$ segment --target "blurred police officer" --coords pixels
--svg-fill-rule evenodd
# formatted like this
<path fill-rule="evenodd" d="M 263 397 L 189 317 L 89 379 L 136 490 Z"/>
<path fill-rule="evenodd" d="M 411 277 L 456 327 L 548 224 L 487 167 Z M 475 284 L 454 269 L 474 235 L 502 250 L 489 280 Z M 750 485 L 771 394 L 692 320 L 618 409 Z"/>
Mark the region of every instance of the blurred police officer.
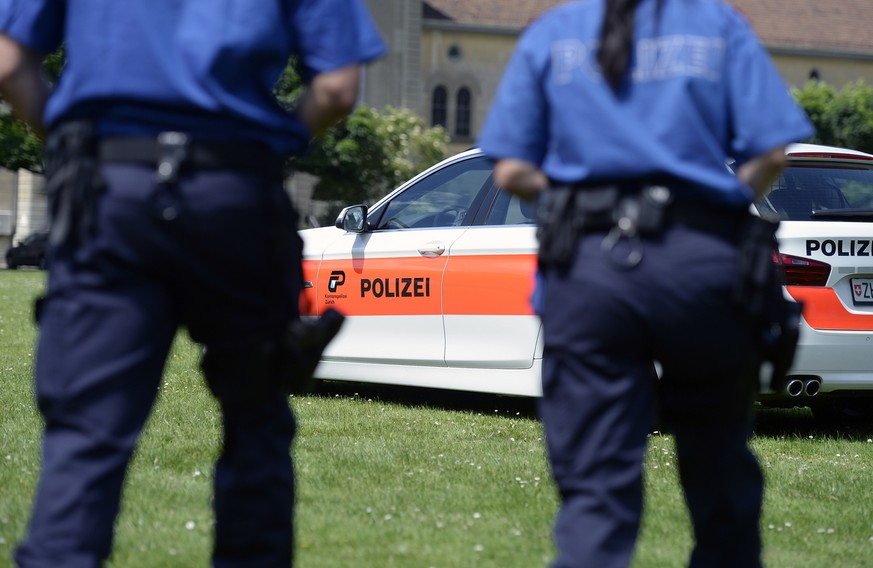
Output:
<path fill-rule="evenodd" d="M 18 114 L 40 132 L 45 125 L 47 185 L 53 217 L 47 296 L 38 308 L 40 335 L 36 365 L 36 394 L 45 423 L 42 469 L 28 533 L 14 557 L 23 567 L 97 567 L 109 556 L 125 470 L 155 399 L 168 350 L 180 325 L 206 349 L 202 369 L 223 413 L 223 444 L 215 472 L 215 566 L 289 566 L 292 561 L 293 473 L 289 449 L 296 426 L 286 396 L 299 368 L 283 352 L 287 329 L 298 317 L 301 251 L 296 214 L 282 187 L 284 157 L 302 152 L 311 139 L 353 110 L 358 94 L 360 65 L 380 56 L 385 49 L 362 0 L 152 0 L 68 2 L 49 0 L 8 0 L 0 5 L 0 87 Z M 271 90 L 292 55 L 307 86 L 294 113 L 283 112 Z M 62 77 L 51 96 L 39 73 L 42 56 L 64 43 L 67 61 Z"/>
<path fill-rule="evenodd" d="M 761 364 L 770 348 L 764 332 L 770 306 L 782 302 L 772 257 L 775 227 L 749 215 L 751 200 L 762 194 L 784 165 L 784 145 L 808 137 L 813 130 L 745 21 L 726 4 L 711 0 L 585 0 L 562 5 L 544 14 L 524 32 L 509 63 L 480 140 L 484 152 L 496 160 L 494 177 L 501 186 L 521 196 L 541 199 L 539 226 L 544 335 L 543 394 L 540 405 L 553 474 L 562 500 L 555 524 L 556 566 L 619 567 L 629 564 L 642 515 L 642 465 L 657 395 L 675 435 L 681 477 L 696 539 L 691 566 L 760 566 L 759 518 L 763 488 L 761 469 L 747 445 Z M 739 163 L 736 176 L 725 167 L 729 156 Z M 662 366 L 660 382 L 652 371 L 655 360 Z"/>

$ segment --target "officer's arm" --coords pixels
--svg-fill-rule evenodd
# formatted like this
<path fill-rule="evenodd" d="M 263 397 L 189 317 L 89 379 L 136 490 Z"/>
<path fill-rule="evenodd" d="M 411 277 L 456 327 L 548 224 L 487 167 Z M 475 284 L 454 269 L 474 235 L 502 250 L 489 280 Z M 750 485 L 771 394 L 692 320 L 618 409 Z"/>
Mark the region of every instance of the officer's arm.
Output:
<path fill-rule="evenodd" d="M 494 182 L 507 191 L 520 197 L 525 200 L 533 200 L 537 194 L 547 189 L 549 184 L 548 179 L 538 167 L 531 163 L 516 159 L 502 159 L 497 161 L 494 168 Z"/>
<path fill-rule="evenodd" d="M 737 171 L 737 175 L 742 182 L 753 189 L 756 201 L 766 192 L 770 185 L 777 177 L 787 163 L 787 159 L 785 155 L 785 147 L 783 146 L 772 150 L 756 157 L 743 164 Z"/>
<path fill-rule="evenodd" d="M 43 121 L 43 113 L 50 89 L 41 67 L 42 55 L 20 44 L 5 34 L 0 33 L 0 94 L 11 106 L 16 115 L 30 126 L 39 137 L 44 136 Z"/>
<path fill-rule="evenodd" d="M 353 111 L 357 102 L 360 78 L 360 69 L 358 65 L 351 65 L 337 70 L 316 75 L 310 83 L 300 99 L 296 111 L 298 116 L 314 136 L 319 137 L 330 127 L 341 120 Z"/>

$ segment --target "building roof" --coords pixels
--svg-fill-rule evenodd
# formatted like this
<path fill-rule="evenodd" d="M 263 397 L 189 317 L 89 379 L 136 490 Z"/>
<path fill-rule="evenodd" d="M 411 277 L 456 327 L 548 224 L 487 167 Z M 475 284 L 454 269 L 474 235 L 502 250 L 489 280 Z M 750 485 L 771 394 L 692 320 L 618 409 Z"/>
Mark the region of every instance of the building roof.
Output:
<path fill-rule="evenodd" d="M 428 18 L 448 20 L 460 24 L 522 28 L 548 8 L 561 4 L 564 0 L 424 0 L 425 7 L 424 17 Z"/>
<path fill-rule="evenodd" d="M 770 47 L 782 47 L 866 54 L 873 55 L 873 2 L 869 0 L 730 0 L 749 20 L 764 44 Z"/>
<path fill-rule="evenodd" d="M 779 48 L 868 55 L 873 55 L 873 0 L 726 0 L 746 16 L 763 43 L 769 48 Z M 546 9 L 564 2 L 566 0 L 424 0 L 424 18 L 442 20 L 460 24 L 521 29 Z"/>

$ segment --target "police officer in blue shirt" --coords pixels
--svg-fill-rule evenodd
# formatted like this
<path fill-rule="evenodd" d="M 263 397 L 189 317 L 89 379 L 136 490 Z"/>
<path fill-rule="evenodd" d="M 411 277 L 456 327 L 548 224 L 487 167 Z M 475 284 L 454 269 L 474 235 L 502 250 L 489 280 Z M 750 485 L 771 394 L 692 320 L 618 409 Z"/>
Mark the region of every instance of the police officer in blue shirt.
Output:
<path fill-rule="evenodd" d="M 544 333 L 543 396 L 540 403 L 551 467 L 562 500 L 553 531 L 557 552 L 554 566 L 620 567 L 629 565 L 640 523 L 643 499 L 642 466 L 656 403 L 675 436 L 681 480 L 695 531 L 691 567 L 760 567 L 759 519 L 763 489 L 761 470 L 748 445 L 763 361 L 791 359 L 798 310 L 783 301 L 773 257 L 775 225 L 750 215 L 749 207 L 784 167 L 784 145 L 808 137 L 813 131 L 745 20 L 719 0 L 583 0 L 559 6 L 541 16 L 523 34 L 509 63 L 479 141 L 484 152 L 495 160 L 495 179 L 503 188 L 527 198 L 538 197 L 542 318 Z M 726 166 L 731 157 L 738 164 L 735 176 Z M 779 386 L 777 372 L 768 386 Z M 782 330 L 771 337 L 766 329 Z"/>
<path fill-rule="evenodd" d="M 226 0 L 151 0 L 68 2 L 49 0 L 3 0 L 0 7 L 0 91 L 18 114 L 38 132 L 46 131 L 46 170 L 53 217 L 47 293 L 38 308 L 40 334 L 36 364 L 36 398 L 45 422 L 41 472 L 28 533 L 14 556 L 22 567 L 94 568 L 108 559 L 126 467 L 157 395 L 167 354 L 179 326 L 204 347 L 203 372 L 223 411 L 223 443 L 215 471 L 215 566 L 288 566 L 292 564 L 294 483 L 290 449 L 295 427 L 287 392 L 315 366 L 293 331 L 299 329 L 298 300 L 301 289 L 301 243 L 296 232 L 297 216 L 283 188 L 283 159 L 304 151 L 310 140 L 350 112 L 357 101 L 361 65 L 382 55 L 385 47 L 362 0 Z M 292 55 L 307 86 L 292 114 L 282 110 L 271 90 Z M 68 63 L 51 94 L 40 73 L 42 55 L 64 44 Z"/>

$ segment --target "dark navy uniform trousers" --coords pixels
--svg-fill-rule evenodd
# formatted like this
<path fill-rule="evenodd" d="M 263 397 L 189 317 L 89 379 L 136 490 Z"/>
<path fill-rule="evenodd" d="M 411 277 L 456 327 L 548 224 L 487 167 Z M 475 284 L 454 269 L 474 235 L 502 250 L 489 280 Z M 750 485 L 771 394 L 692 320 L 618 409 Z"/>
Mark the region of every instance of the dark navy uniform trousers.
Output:
<path fill-rule="evenodd" d="M 138 438 L 158 394 L 165 361 L 178 328 L 186 327 L 191 337 L 210 349 L 238 349 L 250 339 L 280 334 L 297 313 L 300 284 L 300 250 L 294 210 L 282 189 L 280 174 L 267 176 L 257 172 L 214 170 L 184 173 L 174 187 L 156 184 L 155 168 L 130 164 L 107 164 L 101 168 L 107 187 L 97 203 L 93 225 L 84 229 L 75 246 L 63 245 L 52 251 L 47 296 L 38 315 L 40 330 L 36 368 L 36 395 L 45 423 L 41 472 L 28 534 L 15 555 L 20 566 L 44 568 L 95 568 L 109 555 L 125 472 Z M 296 425 L 286 396 L 279 393 L 258 398 L 227 396 L 218 398 L 223 416 L 223 444 L 215 470 L 214 504 L 216 525 L 214 566 L 290 566 L 292 558 L 292 524 L 294 480 L 289 451 Z M 246 376 L 206 376 L 214 392 L 233 393 L 222 382 L 245 384 Z"/>
<path fill-rule="evenodd" d="M 625 241 L 615 248 L 612 261 L 602 250 L 603 232 L 582 236 L 572 267 L 566 271 L 551 269 L 544 271 L 543 306 L 544 341 L 543 394 L 540 407 L 553 474 L 562 499 L 555 526 L 556 568 L 580 567 L 603 568 L 625 567 L 630 563 L 640 523 L 643 501 L 643 464 L 656 401 L 675 438 L 681 482 L 693 524 L 695 542 L 690 567 L 760 567 L 759 519 L 764 482 L 757 460 L 748 447 L 758 383 L 753 328 L 730 298 L 738 268 L 737 246 L 719 237 L 674 224 L 658 236 L 641 240 L 643 259 L 635 268 L 621 268 L 614 260 L 626 257 Z M 653 373 L 653 360 L 663 366 L 660 380 Z"/>

